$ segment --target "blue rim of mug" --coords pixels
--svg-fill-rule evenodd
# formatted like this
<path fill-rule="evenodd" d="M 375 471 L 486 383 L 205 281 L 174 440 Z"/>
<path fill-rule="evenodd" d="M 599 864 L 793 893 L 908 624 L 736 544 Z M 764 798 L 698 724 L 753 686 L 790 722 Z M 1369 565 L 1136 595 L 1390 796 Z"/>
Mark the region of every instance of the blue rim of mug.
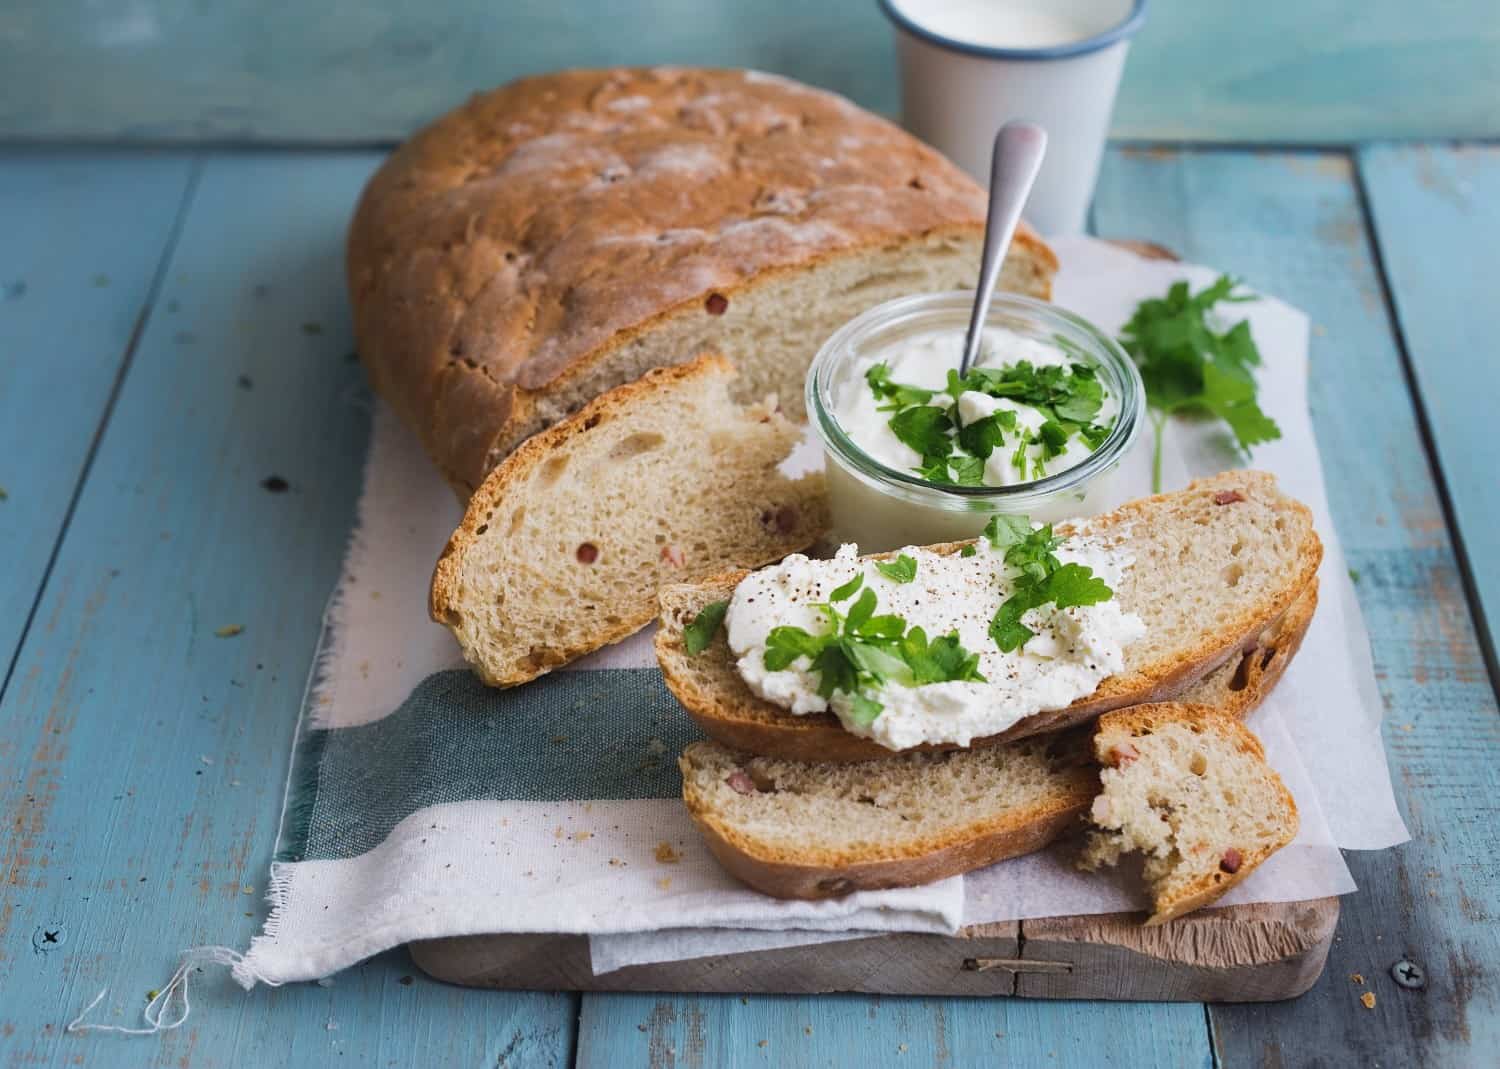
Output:
<path fill-rule="evenodd" d="M 939 34 L 915 22 L 899 9 L 895 0 L 878 0 L 879 6 L 887 17 L 901 29 L 929 43 L 948 49 L 986 58 L 1023 61 L 1060 59 L 1091 53 L 1133 36 L 1145 22 L 1148 0 L 1135 0 L 1129 13 L 1120 23 L 1088 38 L 1064 44 L 1035 49 L 993 47 L 971 43 Z"/>

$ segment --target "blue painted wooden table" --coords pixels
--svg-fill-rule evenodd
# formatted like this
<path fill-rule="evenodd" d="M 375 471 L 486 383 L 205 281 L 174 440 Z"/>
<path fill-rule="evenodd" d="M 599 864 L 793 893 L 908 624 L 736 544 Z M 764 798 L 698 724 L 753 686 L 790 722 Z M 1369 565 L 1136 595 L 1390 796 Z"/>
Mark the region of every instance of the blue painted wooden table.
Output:
<path fill-rule="evenodd" d="M 1312 398 L 1336 517 L 1372 636 L 1395 781 L 1414 841 L 1393 851 L 1348 857 L 1362 889 L 1347 900 L 1325 977 L 1300 1001 L 1270 1005 L 1145 1005 L 845 997 L 696 997 L 494 993 L 427 982 L 398 951 L 339 975 L 333 984 L 242 993 L 215 971 L 198 978 L 192 1017 L 180 1031 L 146 1039 L 65 1035 L 61 1026 L 107 984 L 102 1020 L 130 1025 L 186 945 L 248 942 L 258 925 L 296 713 L 320 620 L 349 531 L 368 426 L 367 394 L 352 349 L 341 283 L 341 231 L 378 153 L 0 150 L 0 890 L 0 1064 L 89 1066 L 576 1065 L 1436 1065 L 1495 1064 L 1500 1046 L 1500 841 L 1495 829 L 1500 763 L 1493 628 L 1500 609 L 1500 493 L 1492 431 L 1500 368 L 1490 323 L 1500 268 L 1500 148 L 1381 144 L 1352 152 L 1116 147 L 1105 164 L 1093 224 L 1101 235 L 1151 239 L 1296 302 L 1314 317 Z M 1403 955 L 1427 968 L 1425 990 L 1402 990 L 1387 971 Z"/>

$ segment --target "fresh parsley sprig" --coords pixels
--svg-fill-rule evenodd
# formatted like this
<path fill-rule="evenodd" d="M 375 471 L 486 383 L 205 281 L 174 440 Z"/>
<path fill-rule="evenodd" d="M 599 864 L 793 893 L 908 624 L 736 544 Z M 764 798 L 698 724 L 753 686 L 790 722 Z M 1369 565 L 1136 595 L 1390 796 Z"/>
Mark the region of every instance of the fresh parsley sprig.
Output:
<path fill-rule="evenodd" d="M 908 627 L 900 615 L 876 613 L 878 598 L 874 590 L 863 586 L 865 576 L 862 572 L 830 593 L 828 601 L 815 605 L 827 621 L 827 630 L 817 635 L 797 626 L 781 625 L 768 632 L 763 663 L 768 670 L 780 672 L 804 657 L 819 676 L 817 693 L 827 701 L 838 691 L 851 696 L 851 720 L 863 727 L 871 723 L 883 712 L 883 706 L 867 693 L 888 683 L 911 686 L 950 681 L 986 681 L 978 671 L 978 656 L 963 649 L 956 631 L 930 641 L 921 626 Z M 916 562 L 904 556 L 891 563 L 910 562 L 914 577 Z M 845 612 L 836 606 L 855 598 Z"/>
<path fill-rule="evenodd" d="M 1020 621 L 1025 612 L 1053 603 L 1058 610 L 1108 601 L 1113 595 L 1112 590 L 1086 566 L 1075 563 L 1062 564 L 1054 552 L 1064 539 L 1054 536 L 1051 524 L 1034 529 L 1025 517 L 996 515 L 987 526 L 984 535 L 992 545 L 1004 551 L 1004 563 L 1019 570 L 1010 596 L 998 608 L 989 626 L 989 633 L 1003 653 L 1021 648 L 1036 633 Z"/>
<path fill-rule="evenodd" d="M 1253 295 L 1236 295 L 1237 280 L 1223 275 L 1212 284 L 1194 295 L 1186 282 L 1173 283 L 1164 297 L 1142 301 L 1121 333 L 1120 342 L 1140 368 L 1154 429 L 1153 492 L 1161 490 L 1162 438 L 1170 414 L 1199 410 L 1227 423 L 1239 447 L 1247 452 L 1255 445 L 1281 437 L 1279 426 L 1258 407 L 1254 369 L 1263 362 L 1245 319 L 1222 333 L 1210 326 L 1209 314 L 1217 304 L 1253 301 Z"/>

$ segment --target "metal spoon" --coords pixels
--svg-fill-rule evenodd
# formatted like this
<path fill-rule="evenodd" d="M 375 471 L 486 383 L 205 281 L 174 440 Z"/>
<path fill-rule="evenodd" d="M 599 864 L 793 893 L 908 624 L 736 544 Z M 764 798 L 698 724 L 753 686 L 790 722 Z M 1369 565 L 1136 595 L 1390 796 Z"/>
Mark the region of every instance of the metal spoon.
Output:
<path fill-rule="evenodd" d="M 1028 197 L 1044 157 L 1047 141 L 1046 131 L 1038 125 L 1023 121 L 1010 121 L 1000 128 L 994 141 L 986 228 L 978 286 L 959 368 L 960 377 L 966 375 L 979 354 L 985 324 L 995 285 Z"/>

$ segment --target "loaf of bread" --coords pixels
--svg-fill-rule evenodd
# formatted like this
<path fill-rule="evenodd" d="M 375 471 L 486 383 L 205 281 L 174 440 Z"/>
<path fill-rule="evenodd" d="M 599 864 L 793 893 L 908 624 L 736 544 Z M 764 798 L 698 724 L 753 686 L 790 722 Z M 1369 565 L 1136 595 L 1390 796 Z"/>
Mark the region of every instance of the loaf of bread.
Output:
<path fill-rule="evenodd" d="M 740 370 L 737 399 L 751 402 L 773 393 L 790 416 L 800 417 L 806 368 L 821 343 L 852 315 L 891 297 L 974 285 L 986 197 L 956 166 L 891 124 L 832 94 L 759 72 L 659 68 L 571 71 L 529 78 L 477 97 L 415 135 L 370 179 L 350 228 L 346 263 L 358 348 L 374 386 L 416 432 L 447 479 L 466 495 L 522 440 L 615 386 L 708 351 L 723 353 Z M 1005 264 L 1000 287 L 1045 298 L 1057 263 L 1047 246 L 1023 226 Z"/>
<path fill-rule="evenodd" d="M 777 560 L 819 539 L 827 522 L 821 474 L 789 479 L 777 469 L 800 438 L 800 428 L 765 406 L 742 407 L 729 398 L 735 370 L 721 357 L 703 356 L 693 362 L 650 372 L 639 381 L 615 388 L 518 447 L 480 486 L 436 566 L 431 591 L 431 616 L 451 629 L 478 675 L 492 685 L 516 685 L 641 629 L 655 616 L 659 584 Z"/>
<path fill-rule="evenodd" d="M 1123 854 L 1137 852 L 1145 856 L 1143 875 L 1154 903 L 1148 925 L 1160 924 L 1211 903 L 1249 875 L 1264 860 L 1295 837 L 1299 824 L 1296 803 L 1274 770 L 1266 763 L 1260 740 L 1237 720 L 1209 708 L 1171 704 L 1139 706 L 1102 716 L 1094 740 L 1095 757 L 1102 766 L 1102 790 L 1091 806 L 1090 819 L 1098 830 L 1092 831 L 1079 863 L 1089 869 L 1116 864 Z"/>
<path fill-rule="evenodd" d="M 1138 614 L 1148 627 L 1145 636 L 1125 647 L 1125 670 L 1102 681 L 1094 693 L 1063 708 L 1027 716 L 1002 733 L 972 742 L 981 746 L 1075 726 L 1114 708 L 1175 698 L 1226 662 L 1237 662 L 1310 591 L 1315 605 L 1315 576 L 1323 551 L 1307 507 L 1280 493 L 1272 476 L 1259 472 L 1233 471 L 1194 482 L 1185 490 L 1137 500 L 1087 522 L 1091 536 L 1130 552 L 1135 561 L 1113 593 L 1124 610 Z M 661 593 L 662 622 L 654 643 L 668 686 L 707 735 L 738 750 L 805 761 L 857 761 L 892 753 L 872 740 L 848 733 L 831 713 L 796 715 L 755 695 L 743 681 L 722 631 L 700 655 L 687 654 L 682 631 L 704 606 L 730 597 L 743 572 L 664 588 Z M 937 550 L 958 551 L 957 542 Z"/>

